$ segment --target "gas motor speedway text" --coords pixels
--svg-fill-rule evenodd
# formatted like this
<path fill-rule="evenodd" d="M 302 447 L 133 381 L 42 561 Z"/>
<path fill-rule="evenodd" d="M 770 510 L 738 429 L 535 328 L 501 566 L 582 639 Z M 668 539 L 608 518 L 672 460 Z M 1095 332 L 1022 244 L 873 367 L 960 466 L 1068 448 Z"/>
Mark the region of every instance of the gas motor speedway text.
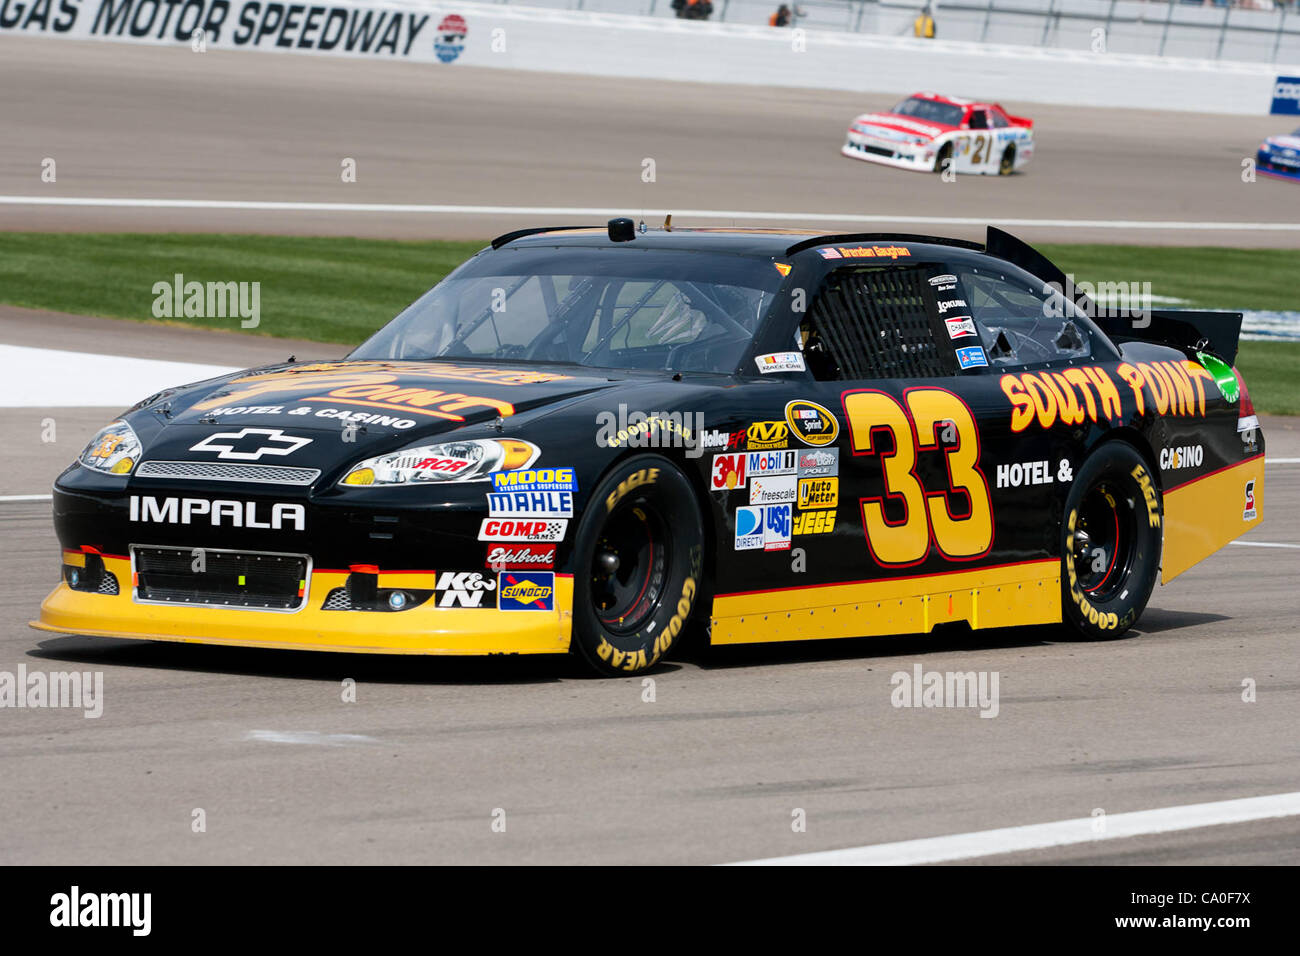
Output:
<path fill-rule="evenodd" d="M 0 29 L 87 35 L 84 28 L 77 30 L 78 19 L 94 9 L 88 36 L 126 36 L 190 43 L 200 29 L 206 44 L 241 47 L 258 46 L 409 56 L 413 43 L 429 21 L 429 15 L 383 10 L 360 10 L 330 5 L 292 4 L 252 0 L 65 0 L 0 0 Z"/>

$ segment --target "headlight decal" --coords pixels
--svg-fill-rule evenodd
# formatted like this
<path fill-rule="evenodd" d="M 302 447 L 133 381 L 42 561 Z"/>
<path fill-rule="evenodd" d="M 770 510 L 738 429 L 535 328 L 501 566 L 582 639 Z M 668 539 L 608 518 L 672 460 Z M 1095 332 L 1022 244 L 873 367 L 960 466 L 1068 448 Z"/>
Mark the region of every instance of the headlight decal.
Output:
<path fill-rule="evenodd" d="M 95 435 L 80 454 L 78 461 L 84 467 L 107 474 L 129 475 L 139 461 L 142 449 L 141 443 L 132 428 L 125 421 L 116 421 L 107 426 Z"/>
<path fill-rule="evenodd" d="M 409 448 L 367 459 L 352 466 L 339 483 L 345 486 L 387 486 L 488 480 L 493 472 L 506 471 L 529 467 L 540 454 L 540 449 L 529 441 L 502 438 L 452 441 Z"/>

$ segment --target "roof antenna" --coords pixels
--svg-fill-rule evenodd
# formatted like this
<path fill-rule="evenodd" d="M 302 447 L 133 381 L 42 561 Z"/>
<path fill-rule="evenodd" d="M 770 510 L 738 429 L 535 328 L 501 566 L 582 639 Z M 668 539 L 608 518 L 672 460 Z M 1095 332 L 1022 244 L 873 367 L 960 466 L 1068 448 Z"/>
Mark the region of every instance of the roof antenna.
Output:
<path fill-rule="evenodd" d="M 672 225 L 671 223 L 672 217 L 671 213 L 666 215 L 663 226 L 663 231 L 670 232 L 672 231 Z"/>

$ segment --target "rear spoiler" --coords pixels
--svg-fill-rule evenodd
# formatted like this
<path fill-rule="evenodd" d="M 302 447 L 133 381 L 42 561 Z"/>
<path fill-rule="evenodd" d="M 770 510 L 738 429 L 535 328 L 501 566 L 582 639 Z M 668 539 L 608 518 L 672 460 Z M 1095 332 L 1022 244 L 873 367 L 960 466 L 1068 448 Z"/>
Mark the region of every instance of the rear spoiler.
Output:
<path fill-rule="evenodd" d="M 1018 266 L 1043 281 L 1072 296 L 1075 303 L 1115 342 L 1136 341 L 1154 342 L 1190 351 L 1207 350 L 1231 365 L 1235 364 L 1243 315 L 1239 312 L 1223 312 L 1183 310 L 1150 310 L 1148 324 L 1137 326 L 1130 316 L 1114 317 L 1071 284 L 1060 268 L 1026 243 L 1004 231 L 991 226 L 987 230 L 985 252 Z"/>

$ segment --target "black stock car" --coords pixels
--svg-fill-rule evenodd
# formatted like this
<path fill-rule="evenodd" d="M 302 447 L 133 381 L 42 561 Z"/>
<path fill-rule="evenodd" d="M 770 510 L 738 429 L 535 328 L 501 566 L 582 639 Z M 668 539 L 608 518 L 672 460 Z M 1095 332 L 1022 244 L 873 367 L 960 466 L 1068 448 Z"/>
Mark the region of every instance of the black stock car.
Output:
<path fill-rule="evenodd" d="M 63 579 L 43 604 L 37 628 L 69 633 L 271 647 L 415 654 L 579 653 L 602 673 L 638 672 L 656 663 L 694 622 L 719 644 L 924 632 L 947 621 L 981 628 L 1062 621 L 1084 638 L 1120 634 L 1140 617 L 1159 573 L 1166 582 L 1260 521 L 1264 442 L 1234 362 L 1240 315 L 1157 312 L 1137 319 L 1089 318 L 1091 302 L 1063 298 L 1064 276 L 1031 248 L 992 228 L 986 244 L 904 235 L 814 235 L 732 230 L 640 230 L 616 219 L 605 229 L 527 230 L 498 238 L 341 362 L 275 365 L 169 390 L 144 400 L 99 434 L 55 484 L 54 519 L 64 554 Z"/>

